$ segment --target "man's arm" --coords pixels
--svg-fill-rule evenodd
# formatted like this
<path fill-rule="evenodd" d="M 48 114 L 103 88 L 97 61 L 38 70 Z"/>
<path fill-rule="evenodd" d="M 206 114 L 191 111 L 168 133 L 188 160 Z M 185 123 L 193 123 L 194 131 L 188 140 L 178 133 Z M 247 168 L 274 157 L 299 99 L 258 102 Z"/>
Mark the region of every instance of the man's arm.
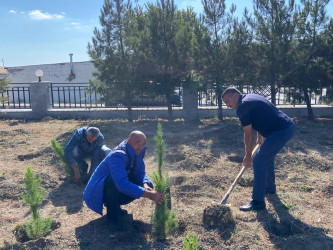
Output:
<path fill-rule="evenodd" d="M 258 131 L 257 133 L 257 137 L 256 144 L 258 144 L 262 145 L 263 143 L 263 137 Z"/>
<path fill-rule="evenodd" d="M 248 168 L 249 167 L 251 166 L 252 162 L 252 155 L 253 145 L 254 139 L 252 130 L 252 126 L 251 124 L 244 127 L 243 126 L 244 134 L 244 139 L 245 151 L 245 155 L 243 161 L 243 165 Z"/>
<path fill-rule="evenodd" d="M 77 145 L 79 141 L 79 134 L 77 129 L 76 131 L 66 146 L 64 150 L 65 156 L 68 162 L 71 166 L 73 170 L 74 174 L 73 180 L 76 182 L 77 182 L 80 180 L 81 176 L 79 168 L 73 156 L 73 150 Z"/>

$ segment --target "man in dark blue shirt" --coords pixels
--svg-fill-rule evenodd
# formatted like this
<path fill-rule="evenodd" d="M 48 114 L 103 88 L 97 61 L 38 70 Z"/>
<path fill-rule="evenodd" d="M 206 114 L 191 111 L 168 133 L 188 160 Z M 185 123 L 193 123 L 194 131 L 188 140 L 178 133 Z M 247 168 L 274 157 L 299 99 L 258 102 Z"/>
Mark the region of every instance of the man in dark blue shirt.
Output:
<path fill-rule="evenodd" d="M 291 139 L 295 132 L 295 124 L 287 115 L 278 109 L 270 102 L 262 96 L 255 94 L 243 94 L 235 88 L 230 87 L 225 90 L 222 95 L 223 102 L 229 107 L 237 110 L 237 114 L 243 127 L 244 133 L 245 155 L 243 161 L 244 167 L 250 167 L 252 162 L 252 151 L 254 147 L 254 140 L 253 129 L 257 131 L 257 138 L 256 143 L 262 145 L 253 158 L 254 180 L 254 184 L 252 196 L 252 200 L 246 205 L 240 207 L 241 211 L 259 210 L 265 208 L 265 196 L 267 193 L 274 194 L 276 193 L 274 162 L 275 157 L 285 144 Z"/>
<path fill-rule="evenodd" d="M 101 161 L 112 151 L 104 145 L 104 137 L 97 127 L 83 127 L 76 130 L 74 134 L 66 146 L 64 150 L 66 159 L 72 168 L 74 172 L 74 176 L 73 181 L 78 182 L 81 178 L 82 175 L 85 178 L 89 178 L 92 174 Z M 91 163 L 90 170 L 87 176 L 88 165 L 86 161 L 87 157 L 91 159 Z"/>

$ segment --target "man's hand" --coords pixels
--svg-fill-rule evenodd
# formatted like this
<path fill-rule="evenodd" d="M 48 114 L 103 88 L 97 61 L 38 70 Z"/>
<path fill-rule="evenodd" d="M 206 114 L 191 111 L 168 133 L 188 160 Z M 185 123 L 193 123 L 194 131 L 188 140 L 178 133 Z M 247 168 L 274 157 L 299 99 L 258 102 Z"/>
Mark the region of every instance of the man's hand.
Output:
<path fill-rule="evenodd" d="M 79 182 L 81 178 L 81 176 L 79 168 L 77 165 L 72 165 L 72 167 L 74 174 L 73 181 L 75 182 Z"/>
<path fill-rule="evenodd" d="M 154 201 L 158 204 L 161 204 L 163 202 L 164 198 L 163 194 L 158 192 L 154 190 L 152 190 L 151 193 L 151 197 L 150 199 Z"/>
<path fill-rule="evenodd" d="M 243 166 L 245 166 L 247 168 L 251 167 L 252 161 L 252 157 L 250 156 L 245 156 L 243 159 Z"/>
<path fill-rule="evenodd" d="M 150 190 L 149 190 L 145 188 L 145 190 L 142 196 L 143 197 L 147 198 L 154 201 L 158 204 L 161 204 L 163 202 L 164 198 L 163 194 L 156 191 L 149 187 Z"/>
<path fill-rule="evenodd" d="M 153 191 L 154 189 L 149 186 L 148 183 L 144 183 L 143 188 L 144 186 L 145 190 L 149 191 Z"/>

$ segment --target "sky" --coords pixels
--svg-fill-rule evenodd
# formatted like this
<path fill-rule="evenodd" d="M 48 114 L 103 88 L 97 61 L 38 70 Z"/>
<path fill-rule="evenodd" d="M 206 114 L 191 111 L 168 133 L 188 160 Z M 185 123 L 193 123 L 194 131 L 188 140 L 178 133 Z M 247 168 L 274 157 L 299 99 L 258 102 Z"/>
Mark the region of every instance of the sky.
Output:
<path fill-rule="evenodd" d="M 99 26 L 99 16 L 104 0 L 0 0 L 0 21 L 1 25 L 0 38 L 0 66 L 8 67 L 58 63 L 69 62 L 69 54 L 73 52 L 73 62 L 90 61 L 87 51 L 87 46 L 93 35 L 94 28 Z M 226 5 L 228 9 L 233 2 L 237 7 L 236 14 L 240 19 L 245 8 L 252 9 L 252 0 L 226 0 Z M 193 7 L 196 13 L 202 13 L 202 7 L 201 0 L 174 0 L 178 9 L 185 9 L 189 6 Z M 333 17 L 333 0 L 331 0 L 327 10 L 329 16 Z M 153 0 L 138 0 L 139 6 L 147 2 L 156 2 Z"/>

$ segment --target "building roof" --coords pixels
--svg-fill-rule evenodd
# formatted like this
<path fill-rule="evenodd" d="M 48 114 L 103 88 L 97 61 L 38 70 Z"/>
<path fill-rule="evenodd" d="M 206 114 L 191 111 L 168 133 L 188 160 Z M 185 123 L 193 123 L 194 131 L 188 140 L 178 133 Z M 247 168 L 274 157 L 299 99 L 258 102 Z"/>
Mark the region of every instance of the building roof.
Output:
<path fill-rule="evenodd" d="M 96 69 L 91 61 L 87 61 L 83 62 L 73 62 L 73 74 L 71 74 L 71 69 L 70 62 L 66 63 L 46 64 L 26 66 L 11 67 L 7 67 L 8 75 L 8 79 L 13 83 L 29 83 L 34 82 L 39 80 L 35 75 L 35 71 L 39 69 L 43 71 L 42 81 L 48 81 L 52 83 L 69 83 L 74 84 L 85 83 L 89 83 L 89 79 L 92 79 L 93 77 L 92 73 L 96 71 Z"/>

